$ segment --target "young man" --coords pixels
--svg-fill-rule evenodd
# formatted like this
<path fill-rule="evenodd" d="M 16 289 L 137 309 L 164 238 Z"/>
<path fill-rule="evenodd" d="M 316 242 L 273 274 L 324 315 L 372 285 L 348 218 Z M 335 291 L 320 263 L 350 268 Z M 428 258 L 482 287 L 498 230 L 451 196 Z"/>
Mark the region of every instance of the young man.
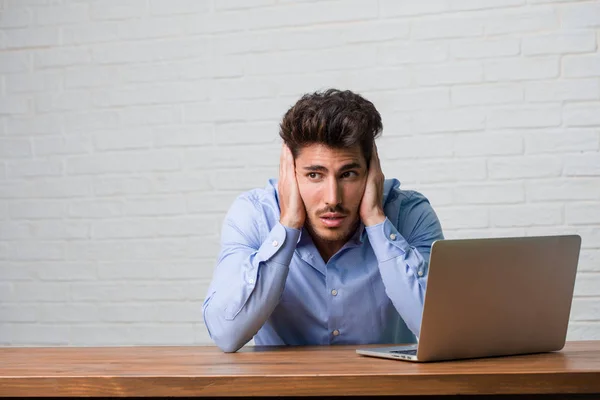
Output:
<path fill-rule="evenodd" d="M 225 352 L 235 352 L 253 338 L 257 345 L 308 345 L 390 343 L 414 343 L 419 334 L 431 244 L 444 236 L 439 221 L 426 198 L 418 192 L 401 190 L 396 179 L 384 180 L 374 140 L 382 130 L 381 116 L 372 103 L 352 92 L 332 89 L 303 96 L 283 117 L 280 134 L 284 142 L 281 154 L 279 180 L 270 180 L 266 188 L 253 190 L 239 196 L 232 205 L 223 223 L 221 248 L 215 272 L 203 306 L 204 320 L 212 339 Z"/>

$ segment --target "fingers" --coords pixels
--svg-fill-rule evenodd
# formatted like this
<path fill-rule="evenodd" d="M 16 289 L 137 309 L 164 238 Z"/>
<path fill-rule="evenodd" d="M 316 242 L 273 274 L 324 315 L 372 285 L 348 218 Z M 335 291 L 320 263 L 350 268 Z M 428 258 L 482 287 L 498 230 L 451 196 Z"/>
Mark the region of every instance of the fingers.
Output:
<path fill-rule="evenodd" d="M 370 173 L 372 170 L 372 177 L 378 181 L 383 182 L 385 178 L 381 167 L 380 161 L 376 144 L 373 141 L 373 147 L 370 166 Z"/>
<path fill-rule="evenodd" d="M 284 143 L 281 150 L 280 157 L 279 172 L 280 178 L 281 178 L 285 164 L 285 158 L 287 145 Z"/>
<path fill-rule="evenodd" d="M 380 162 L 378 154 L 377 147 L 375 142 L 373 142 L 372 152 L 371 157 L 369 168 L 369 172 L 373 171 L 373 173 L 377 173 L 382 170 L 381 169 Z"/>
<path fill-rule="evenodd" d="M 377 146 L 375 142 L 373 142 L 372 160 L 373 161 L 377 164 L 375 165 L 380 165 L 380 161 L 379 159 Z"/>
<path fill-rule="evenodd" d="M 280 156 L 280 168 L 279 166 L 280 183 L 285 183 L 289 180 L 295 178 L 295 166 L 293 156 L 289 147 L 284 143 L 282 149 Z"/>
<path fill-rule="evenodd" d="M 295 166 L 293 156 L 291 152 L 291 150 L 286 144 L 285 149 L 285 157 L 286 169 L 289 176 L 294 176 L 295 178 Z"/>

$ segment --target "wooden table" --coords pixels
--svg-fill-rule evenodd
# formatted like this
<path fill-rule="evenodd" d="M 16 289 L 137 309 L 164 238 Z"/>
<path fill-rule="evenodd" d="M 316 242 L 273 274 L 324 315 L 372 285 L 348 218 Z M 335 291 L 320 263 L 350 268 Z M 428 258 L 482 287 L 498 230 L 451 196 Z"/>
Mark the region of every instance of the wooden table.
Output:
<path fill-rule="evenodd" d="M 519 394 L 528 394 L 528 398 L 584 398 L 600 399 L 600 341 L 587 342 L 569 342 L 561 352 L 532 355 L 421 364 L 360 356 L 355 353 L 356 346 L 286 348 L 248 347 L 235 354 L 224 354 L 214 347 L 122 347 L 0 348 L 0 396 L 288 396 L 357 396 L 402 395 L 411 398 L 424 395 L 443 396 L 500 394 L 500 398 L 523 398 Z"/>

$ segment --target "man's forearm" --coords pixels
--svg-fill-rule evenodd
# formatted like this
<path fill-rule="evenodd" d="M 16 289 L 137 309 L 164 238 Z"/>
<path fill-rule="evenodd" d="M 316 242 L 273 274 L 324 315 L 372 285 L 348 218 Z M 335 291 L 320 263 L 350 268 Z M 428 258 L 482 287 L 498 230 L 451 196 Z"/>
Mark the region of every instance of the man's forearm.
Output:
<path fill-rule="evenodd" d="M 285 265 L 280 265 L 274 262 L 267 262 L 260 266 L 261 272 L 253 290 L 243 305 L 239 306 L 230 299 L 235 296 L 232 292 L 244 290 L 240 287 L 248 283 L 231 282 L 229 289 L 215 292 L 204 308 L 204 320 L 212 338 L 220 349 L 226 352 L 234 352 L 249 342 L 266 321 L 277 305 L 285 284 L 289 268 Z"/>
<path fill-rule="evenodd" d="M 387 295 L 411 331 L 418 337 L 420 332 L 421 319 L 426 286 L 426 276 L 427 272 L 426 261 L 416 248 L 410 246 L 387 219 L 381 224 L 373 226 L 367 228 L 368 235 L 378 262 L 380 272 Z"/>
<path fill-rule="evenodd" d="M 412 271 L 416 262 L 418 268 L 422 268 L 422 258 L 417 249 L 412 248 L 409 253 L 408 257 L 400 256 L 379 264 L 380 271 L 387 295 L 391 300 L 394 306 L 405 322 L 408 327 L 416 337 L 419 337 L 420 331 L 426 286 L 426 278 L 420 276 Z"/>
<path fill-rule="evenodd" d="M 284 227 L 280 223 L 273 228 L 268 237 L 257 251 L 246 255 L 240 250 L 232 249 L 229 255 L 223 259 L 217 268 L 218 276 L 212 290 L 204 304 L 204 320 L 211 337 L 222 350 L 228 352 L 236 351 L 249 341 L 258 331 L 269 317 L 279 302 L 289 270 L 289 264 L 296 246 L 299 231 Z"/>

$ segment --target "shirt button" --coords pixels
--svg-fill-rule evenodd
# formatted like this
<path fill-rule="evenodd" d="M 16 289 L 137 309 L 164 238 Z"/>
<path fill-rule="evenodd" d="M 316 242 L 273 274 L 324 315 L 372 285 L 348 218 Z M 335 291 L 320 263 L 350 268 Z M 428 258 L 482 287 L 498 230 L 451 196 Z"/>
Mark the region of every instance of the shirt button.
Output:
<path fill-rule="evenodd" d="M 277 240 L 274 240 L 272 243 L 273 246 L 276 247 L 277 247 L 279 243 L 278 242 Z"/>
<path fill-rule="evenodd" d="M 424 274 L 422 270 L 419 270 L 418 272 L 418 276 L 422 277 Z"/>
<path fill-rule="evenodd" d="M 391 240 L 395 240 L 397 236 L 395 235 L 397 234 L 391 233 L 389 237 L 390 237 Z"/>
<path fill-rule="evenodd" d="M 250 284 L 253 284 L 255 282 L 254 279 L 253 280 L 252 278 L 248 280 L 249 285 Z"/>
<path fill-rule="evenodd" d="M 334 296 L 337 296 L 338 292 L 336 289 L 332 289 L 334 290 L 331 290 L 331 294 Z"/>
<path fill-rule="evenodd" d="M 334 336 L 338 336 L 340 334 L 339 329 L 338 331 L 337 329 L 332 332 L 332 333 Z"/>

